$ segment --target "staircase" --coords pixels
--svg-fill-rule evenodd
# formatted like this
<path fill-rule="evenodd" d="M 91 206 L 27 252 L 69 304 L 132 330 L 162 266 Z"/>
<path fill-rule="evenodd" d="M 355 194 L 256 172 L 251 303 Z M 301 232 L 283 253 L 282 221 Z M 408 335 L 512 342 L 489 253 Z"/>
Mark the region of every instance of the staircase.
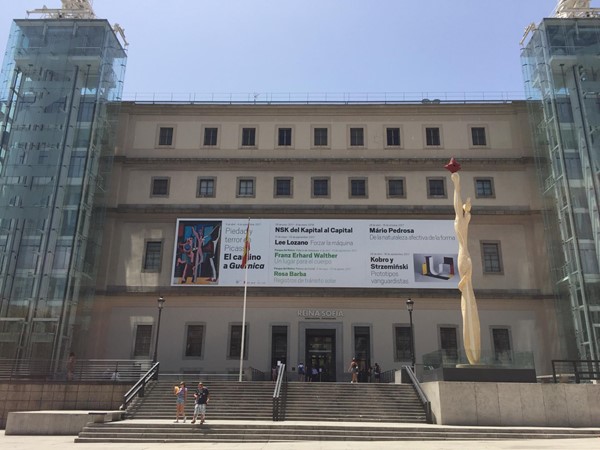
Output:
<path fill-rule="evenodd" d="M 287 384 L 287 402 L 285 410 L 285 420 L 298 421 L 331 421 L 364 422 L 412 423 L 427 423 L 424 409 L 412 385 L 404 384 L 358 383 L 308 383 L 292 382 Z"/>
<path fill-rule="evenodd" d="M 440 426 L 427 425 L 411 426 L 388 424 L 344 423 L 336 424 L 273 422 L 269 423 L 258 421 L 251 423 L 242 421 L 223 423 L 208 422 L 203 425 L 183 423 L 174 424 L 163 421 L 143 422 L 134 420 L 99 424 L 88 424 L 75 440 L 76 443 L 168 443 L 201 442 L 222 443 L 231 442 L 240 443 L 263 442 L 322 441 L 343 441 L 362 442 L 389 441 L 492 440 L 591 438 L 600 436 L 599 430 L 581 429 L 558 429 L 546 428 L 542 429 L 474 427 Z"/>
<path fill-rule="evenodd" d="M 244 382 L 222 381 L 209 381 L 204 384 L 210 391 L 210 400 L 207 410 L 207 418 L 213 419 L 242 420 L 272 420 L 272 399 L 274 383 L 270 382 Z M 153 382 L 148 386 L 144 397 L 136 400 L 127 410 L 126 417 L 146 420 L 175 419 L 176 401 L 174 390 L 175 383 L 171 380 L 167 381 Z M 188 395 L 185 410 L 189 421 L 193 417 L 194 399 L 193 394 L 197 386 L 193 384 L 188 384 Z"/>

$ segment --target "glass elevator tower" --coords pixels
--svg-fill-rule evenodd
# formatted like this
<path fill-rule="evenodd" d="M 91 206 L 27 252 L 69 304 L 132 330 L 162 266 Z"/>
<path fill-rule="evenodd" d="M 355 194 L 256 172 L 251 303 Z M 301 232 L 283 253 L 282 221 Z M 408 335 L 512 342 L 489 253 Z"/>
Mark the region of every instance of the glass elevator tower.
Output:
<path fill-rule="evenodd" d="M 60 11 L 50 18 L 18 20 L 13 21 L 0 78 L 0 358 L 40 360 L 48 361 L 49 370 L 58 370 L 60 362 L 70 350 L 83 357 L 94 292 L 96 265 L 102 231 L 103 201 L 108 188 L 114 145 L 117 115 L 121 98 L 126 59 L 125 50 L 107 20 L 83 19 Z"/>
<path fill-rule="evenodd" d="M 600 359 L 600 76 L 600 16 L 597 9 L 589 8 L 589 2 L 560 1 L 553 18 L 544 19 L 538 26 L 530 25 L 528 39 L 521 52 L 527 96 L 529 101 L 539 178 L 545 201 L 545 221 L 551 260 L 563 346 L 555 358 L 584 359 Z"/>

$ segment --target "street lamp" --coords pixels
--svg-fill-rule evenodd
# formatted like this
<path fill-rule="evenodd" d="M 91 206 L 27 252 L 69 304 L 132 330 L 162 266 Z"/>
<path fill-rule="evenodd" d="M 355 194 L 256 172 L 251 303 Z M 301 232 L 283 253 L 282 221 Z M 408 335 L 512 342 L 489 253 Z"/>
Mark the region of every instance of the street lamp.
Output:
<path fill-rule="evenodd" d="M 157 363 L 157 354 L 159 338 L 160 325 L 161 321 L 161 316 L 162 310 L 164 306 L 165 300 L 163 296 L 161 296 L 157 299 L 158 305 L 158 313 L 157 326 L 155 344 L 153 359 L 153 363 Z"/>
<path fill-rule="evenodd" d="M 406 302 L 406 306 L 409 313 L 410 331 L 411 341 L 410 339 L 411 351 L 411 357 L 412 369 L 415 373 L 415 354 L 414 333 L 412 315 L 413 310 L 414 306 L 414 301 L 409 298 Z"/>

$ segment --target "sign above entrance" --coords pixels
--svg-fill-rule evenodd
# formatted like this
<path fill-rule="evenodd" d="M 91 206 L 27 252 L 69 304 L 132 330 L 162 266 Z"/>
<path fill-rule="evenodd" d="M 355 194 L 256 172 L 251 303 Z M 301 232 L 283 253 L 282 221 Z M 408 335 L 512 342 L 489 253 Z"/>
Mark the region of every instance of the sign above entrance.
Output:
<path fill-rule="evenodd" d="M 305 220 L 255 219 L 250 222 L 250 254 L 247 261 L 249 286 L 305 287 L 414 288 L 457 288 L 456 262 L 458 249 L 452 221 L 398 220 Z M 242 286 L 244 282 L 244 270 L 241 264 L 248 221 L 243 219 L 178 219 L 177 225 L 171 282 L 173 286 Z"/>
<path fill-rule="evenodd" d="M 298 316 L 310 320 L 334 320 L 339 317 L 343 317 L 344 315 L 342 310 L 324 310 L 306 309 L 298 310 Z"/>

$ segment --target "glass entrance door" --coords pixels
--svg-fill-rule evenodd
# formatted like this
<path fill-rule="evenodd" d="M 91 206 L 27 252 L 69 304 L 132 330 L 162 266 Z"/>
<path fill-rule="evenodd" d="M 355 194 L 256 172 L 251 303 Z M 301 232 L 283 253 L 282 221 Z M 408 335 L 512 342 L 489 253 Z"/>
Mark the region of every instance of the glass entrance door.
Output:
<path fill-rule="evenodd" d="M 306 345 L 305 364 L 307 376 L 312 381 L 316 382 L 323 381 L 336 381 L 336 356 L 335 352 L 336 342 L 334 329 L 306 329 Z"/>

